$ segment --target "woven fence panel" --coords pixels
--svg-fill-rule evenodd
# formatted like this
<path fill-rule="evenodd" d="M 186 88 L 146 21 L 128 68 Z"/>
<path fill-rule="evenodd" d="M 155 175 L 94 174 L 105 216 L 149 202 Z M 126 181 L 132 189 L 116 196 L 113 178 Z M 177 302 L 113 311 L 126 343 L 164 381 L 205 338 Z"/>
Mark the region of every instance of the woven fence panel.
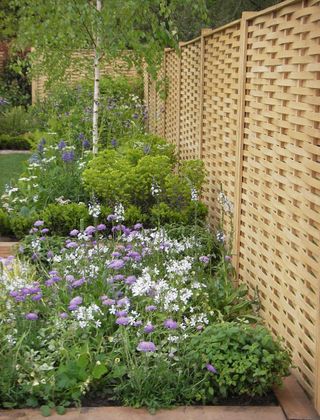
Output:
<path fill-rule="evenodd" d="M 167 89 L 165 103 L 165 138 L 171 143 L 178 145 L 179 129 L 179 125 L 178 121 L 179 115 L 178 108 L 179 110 L 180 91 L 179 87 L 180 79 L 179 68 L 180 64 L 180 60 L 178 56 L 174 50 L 170 50 L 165 52 L 165 67 L 166 71 L 165 75 L 166 77 Z"/>
<path fill-rule="evenodd" d="M 197 159 L 199 155 L 200 118 L 199 120 L 200 110 L 200 83 L 201 53 L 201 41 L 198 40 L 181 47 L 181 63 L 180 108 L 180 124 L 179 155 L 181 160 Z"/>
<path fill-rule="evenodd" d="M 6 62 L 6 61 L 8 58 L 8 44 L 4 42 L 2 43 L 0 43 L 0 75 L 2 74 L 5 68 Z"/>
<path fill-rule="evenodd" d="M 234 24 L 204 37 L 203 68 L 203 105 L 201 154 L 208 174 L 208 178 L 203 193 L 203 199 L 209 208 L 210 225 L 215 226 L 219 223 L 221 209 L 217 199 L 221 187 L 230 201 L 234 204 L 235 181 L 236 140 L 237 134 L 238 96 L 239 59 L 240 37 L 240 21 Z"/>
<path fill-rule="evenodd" d="M 319 395 L 319 374 L 316 370 L 320 355 L 317 351 L 319 298 L 320 260 L 320 144 L 319 140 L 320 74 L 320 32 L 319 28 L 320 12 L 319 1 L 301 1 L 284 5 L 266 13 L 260 13 L 248 22 L 247 61 L 244 128 L 244 141 L 240 227 L 240 263 L 239 272 L 240 280 L 248 284 L 252 290 L 259 288 L 263 316 L 273 333 L 284 338 L 287 346 L 292 351 L 294 364 L 298 367 L 298 378 L 310 395 Z"/>

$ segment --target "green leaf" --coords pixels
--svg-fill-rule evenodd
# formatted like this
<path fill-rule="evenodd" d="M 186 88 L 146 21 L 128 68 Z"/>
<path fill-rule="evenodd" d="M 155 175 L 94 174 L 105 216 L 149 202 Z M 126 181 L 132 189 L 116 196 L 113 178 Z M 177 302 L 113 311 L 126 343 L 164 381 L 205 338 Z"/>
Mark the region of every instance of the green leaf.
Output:
<path fill-rule="evenodd" d="M 51 410 L 49 406 L 48 405 L 44 405 L 40 407 L 40 409 L 42 416 L 47 417 L 51 416 Z"/>
<path fill-rule="evenodd" d="M 92 371 L 92 374 L 93 378 L 98 379 L 100 379 L 107 371 L 108 370 L 106 366 L 102 364 L 98 365 L 95 365 L 95 366 Z"/>
<path fill-rule="evenodd" d="M 63 406 L 57 406 L 56 409 L 57 414 L 62 415 L 66 413 L 66 408 Z"/>

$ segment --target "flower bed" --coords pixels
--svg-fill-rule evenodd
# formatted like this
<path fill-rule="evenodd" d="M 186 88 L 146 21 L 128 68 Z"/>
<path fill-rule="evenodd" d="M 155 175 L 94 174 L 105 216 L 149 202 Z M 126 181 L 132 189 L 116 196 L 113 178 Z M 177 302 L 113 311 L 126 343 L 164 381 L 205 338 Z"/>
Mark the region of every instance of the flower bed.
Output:
<path fill-rule="evenodd" d="M 198 228 L 164 230 L 160 229 L 144 230 L 140 223 L 130 229 L 121 224 L 115 224 L 109 232 L 104 224 L 89 226 L 82 231 L 72 230 L 69 239 L 53 241 L 42 221 L 37 221 L 30 236 L 20 248 L 21 258 L 3 260 L 1 288 L 1 345 L 0 362 L 3 367 L 0 382 L 0 399 L 4 407 L 29 406 L 41 406 L 44 413 L 54 406 L 62 413 L 68 405 L 79 404 L 83 398 L 103 398 L 112 403 L 134 406 L 146 406 L 152 409 L 182 404 L 212 404 L 223 398 L 244 395 L 264 395 L 288 373 L 290 358 L 260 322 L 255 310 L 256 302 L 247 298 L 245 287 L 235 288 L 232 283 L 234 270 L 223 245 L 212 238 L 210 234 Z M 24 253 L 33 252 L 32 260 L 23 258 Z M 48 256 L 48 242 L 51 248 Z"/>

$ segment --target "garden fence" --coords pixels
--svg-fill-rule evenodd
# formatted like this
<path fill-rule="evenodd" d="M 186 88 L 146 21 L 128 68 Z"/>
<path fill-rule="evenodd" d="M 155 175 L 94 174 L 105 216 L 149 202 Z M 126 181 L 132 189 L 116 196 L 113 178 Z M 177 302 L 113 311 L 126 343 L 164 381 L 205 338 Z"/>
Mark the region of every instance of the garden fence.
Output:
<path fill-rule="evenodd" d="M 65 79 L 72 84 L 89 77 L 93 78 L 93 63 L 94 53 L 90 51 L 78 51 L 73 54 L 74 63 L 79 63 L 72 65 L 67 69 Z M 128 64 L 123 60 L 119 59 L 111 64 L 101 64 L 101 76 L 106 75 L 121 75 L 129 77 L 133 77 L 137 76 L 137 71 L 135 67 L 128 67 Z M 34 103 L 45 98 L 46 94 L 45 90 L 47 78 L 44 74 L 33 78 L 32 83 L 32 103 Z M 89 68 L 87 63 L 81 66 L 84 60 L 92 60 L 92 72 Z"/>
<path fill-rule="evenodd" d="M 169 84 L 167 94 L 163 100 L 150 77 L 145 74 L 145 101 L 149 111 L 148 129 L 175 144 L 181 160 L 199 158 L 204 161 L 208 175 L 202 198 L 209 208 L 209 216 L 212 227 L 218 224 L 220 208 L 217 198 L 221 184 L 225 193 L 234 204 L 235 260 L 239 281 L 248 284 L 251 295 L 258 289 L 261 302 L 261 313 L 273 334 L 284 338 L 287 347 L 291 350 L 297 378 L 314 401 L 316 408 L 320 411 L 320 172 L 320 143 L 319 136 L 320 112 L 320 0 L 289 0 L 259 12 L 245 12 L 241 19 L 215 30 L 203 30 L 200 37 L 180 45 L 180 51 L 165 50 L 161 77 Z"/>

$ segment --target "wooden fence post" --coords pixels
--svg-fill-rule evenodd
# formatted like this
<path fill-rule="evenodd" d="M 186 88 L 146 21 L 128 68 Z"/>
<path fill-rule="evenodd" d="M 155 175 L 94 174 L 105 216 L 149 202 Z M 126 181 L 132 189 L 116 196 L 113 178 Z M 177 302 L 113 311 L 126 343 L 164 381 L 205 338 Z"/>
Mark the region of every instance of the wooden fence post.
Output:
<path fill-rule="evenodd" d="M 202 159 L 202 150 L 203 128 L 203 104 L 204 82 L 204 41 L 205 33 L 209 30 L 205 29 L 201 29 L 200 59 L 200 82 L 199 90 L 200 94 L 199 103 L 199 148 L 198 153 L 199 159 Z"/>
<path fill-rule="evenodd" d="M 240 241 L 241 234 L 240 232 L 241 224 L 241 207 L 242 185 L 243 153 L 244 131 L 245 101 L 246 70 L 247 52 L 248 20 L 251 17 L 256 13 L 252 12 L 244 12 L 242 15 L 240 29 L 240 52 L 239 69 L 238 100 L 237 131 L 237 144 L 236 157 L 235 180 L 234 226 L 234 244 L 233 248 L 234 252 L 234 265 L 238 277 L 239 265 Z"/>
<path fill-rule="evenodd" d="M 179 54 L 178 77 L 178 90 L 177 88 L 178 93 L 177 114 L 177 135 L 176 144 L 177 150 L 178 160 L 180 160 L 180 120 L 181 100 L 181 72 L 182 50 L 181 50 L 183 43 L 179 41 Z"/>

